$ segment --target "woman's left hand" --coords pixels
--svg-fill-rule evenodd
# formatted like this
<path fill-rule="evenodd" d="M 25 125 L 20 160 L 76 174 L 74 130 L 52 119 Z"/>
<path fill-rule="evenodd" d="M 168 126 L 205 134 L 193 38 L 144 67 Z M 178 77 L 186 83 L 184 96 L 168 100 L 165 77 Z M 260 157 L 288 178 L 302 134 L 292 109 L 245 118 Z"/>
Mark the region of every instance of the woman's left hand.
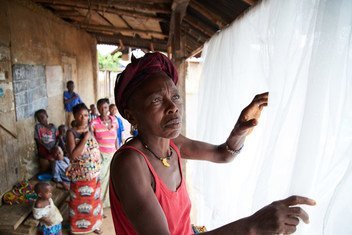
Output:
<path fill-rule="evenodd" d="M 243 109 L 237 122 L 231 134 L 232 135 L 242 136 L 244 137 L 248 135 L 252 132 L 254 127 L 257 125 L 263 108 L 268 105 L 268 100 L 269 92 L 267 92 L 260 94 L 256 95 L 252 101 L 247 107 Z"/>

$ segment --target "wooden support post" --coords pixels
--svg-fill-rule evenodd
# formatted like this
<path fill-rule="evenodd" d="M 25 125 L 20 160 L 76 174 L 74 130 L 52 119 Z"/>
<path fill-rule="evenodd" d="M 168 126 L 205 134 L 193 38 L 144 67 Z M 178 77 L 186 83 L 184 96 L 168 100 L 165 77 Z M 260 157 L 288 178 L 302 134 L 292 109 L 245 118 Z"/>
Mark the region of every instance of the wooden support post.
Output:
<path fill-rule="evenodd" d="M 172 12 L 170 21 L 170 25 L 168 41 L 167 46 L 172 46 L 172 41 L 175 35 L 175 27 L 177 23 L 179 25 L 179 31 L 179 40 L 181 40 L 181 23 L 185 14 L 190 0 L 174 0 L 172 6 Z"/>
<path fill-rule="evenodd" d="M 173 62 L 175 65 L 178 72 L 179 77 L 178 82 L 178 88 L 181 96 L 185 102 L 186 95 L 185 88 L 185 78 L 186 72 L 185 68 L 184 37 L 182 37 L 181 24 L 184 17 L 190 0 L 173 0 L 169 36 L 167 45 L 168 47 L 168 54 L 170 55 L 171 54 Z M 184 117 L 183 122 L 183 126 L 181 132 L 185 135 L 186 126 L 185 119 Z M 185 117 L 185 104 L 182 111 Z M 169 53 L 169 47 L 171 52 L 170 54 Z"/>
<path fill-rule="evenodd" d="M 120 50 L 124 50 L 125 47 L 122 40 L 121 39 L 117 40 L 119 41 L 119 44 Z"/>
<path fill-rule="evenodd" d="M 171 60 L 172 58 L 172 50 L 171 46 L 168 46 L 167 49 L 167 54 L 169 59 Z"/>
<path fill-rule="evenodd" d="M 175 52 L 179 53 L 181 49 L 181 22 L 180 13 L 179 11 L 175 13 L 174 37 L 174 48 Z"/>

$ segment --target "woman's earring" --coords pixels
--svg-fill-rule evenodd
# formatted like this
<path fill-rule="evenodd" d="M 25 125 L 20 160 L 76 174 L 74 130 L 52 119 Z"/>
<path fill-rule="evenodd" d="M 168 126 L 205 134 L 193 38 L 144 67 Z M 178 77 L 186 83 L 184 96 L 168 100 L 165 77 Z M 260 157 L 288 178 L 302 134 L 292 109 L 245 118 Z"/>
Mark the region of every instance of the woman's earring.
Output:
<path fill-rule="evenodd" d="M 131 125 L 131 129 L 130 134 L 134 136 L 136 136 L 138 134 L 138 130 L 137 125 Z"/>

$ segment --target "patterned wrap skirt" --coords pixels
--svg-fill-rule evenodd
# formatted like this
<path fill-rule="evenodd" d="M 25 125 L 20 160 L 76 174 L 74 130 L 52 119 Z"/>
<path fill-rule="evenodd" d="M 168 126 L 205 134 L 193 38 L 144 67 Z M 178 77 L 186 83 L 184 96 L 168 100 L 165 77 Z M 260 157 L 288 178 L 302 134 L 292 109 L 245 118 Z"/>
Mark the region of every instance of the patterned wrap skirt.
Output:
<path fill-rule="evenodd" d="M 71 233 L 76 234 L 81 234 L 90 233 L 101 228 L 102 222 L 102 206 L 100 196 L 101 198 L 101 190 L 99 176 L 90 180 L 82 181 L 75 181 L 71 182 L 70 187 L 70 194 L 69 211 L 70 217 Z"/>

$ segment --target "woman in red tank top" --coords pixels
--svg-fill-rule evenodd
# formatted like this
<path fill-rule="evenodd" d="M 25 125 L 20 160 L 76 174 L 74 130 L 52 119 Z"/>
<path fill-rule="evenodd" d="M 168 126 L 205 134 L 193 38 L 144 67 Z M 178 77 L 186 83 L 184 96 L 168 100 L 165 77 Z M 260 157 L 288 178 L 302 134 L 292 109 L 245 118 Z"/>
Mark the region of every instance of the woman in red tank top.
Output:
<path fill-rule="evenodd" d="M 182 173 L 181 164 L 181 158 L 187 159 L 204 160 L 220 163 L 230 161 L 240 152 L 246 137 L 257 124 L 261 111 L 268 101 L 268 93 L 257 95 L 253 100 L 242 112 L 234 128 L 225 143 L 220 145 L 214 145 L 188 139 L 181 134 L 183 102 L 176 86 L 178 78 L 176 70 L 169 59 L 160 53 L 149 53 L 139 59 L 132 58 L 132 63 L 118 76 L 115 88 L 115 98 L 120 114 L 130 122 L 138 131 L 139 135 L 127 143 L 116 153 L 111 164 L 110 193 L 111 208 L 116 234 L 172 234 L 177 235 L 192 234 L 190 219 L 190 211 L 191 205 Z M 289 207 L 298 204 L 314 204 L 313 200 L 297 196 L 293 196 L 283 200 L 277 201 L 265 207 L 251 216 L 234 222 L 207 233 L 212 234 L 258 234 L 291 233 L 295 230 L 300 218 L 307 222 L 309 217 L 300 207 Z"/>

